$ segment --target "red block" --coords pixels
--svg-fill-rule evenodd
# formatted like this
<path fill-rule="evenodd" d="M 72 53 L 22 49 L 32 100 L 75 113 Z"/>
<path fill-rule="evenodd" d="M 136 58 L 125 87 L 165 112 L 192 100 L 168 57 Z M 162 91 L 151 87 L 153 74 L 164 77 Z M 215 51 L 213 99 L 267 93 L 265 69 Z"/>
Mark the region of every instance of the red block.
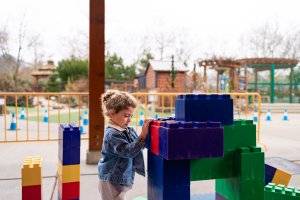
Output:
<path fill-rule="evenodd" d="M 161 126 L 162 122 L 163 121 L 154 121 L 152 126 L 151 124 L 151 150 L 154 154 L 159 155 L 159 126 Z"/>
<path fill-rule="evenodd" d="M 41 185 L 34 185 L 32 186 L 22 186 L 22 200 L 41 200 L 42 198 L 42 196 Z"/>
<path fill-rule="evenodd" d="M 80 198 L 80 182 L 78 182 L 62 183 L 58 178 L 58 194 L 61 200 L 78 199 Z"/>

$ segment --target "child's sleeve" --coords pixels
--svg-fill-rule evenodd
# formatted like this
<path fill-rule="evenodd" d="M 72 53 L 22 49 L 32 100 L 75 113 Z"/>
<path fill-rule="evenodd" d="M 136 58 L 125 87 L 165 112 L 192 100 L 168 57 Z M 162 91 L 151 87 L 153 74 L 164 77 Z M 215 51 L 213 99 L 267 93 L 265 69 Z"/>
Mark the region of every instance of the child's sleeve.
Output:
<path fill-rule="evenodd" d="M 129 158 L 133 158 L 137 156 L 139 152 L 143 149 L 145 145 L 145 141 L 140 137 L 138 137 L 135 139 L 130 143 L 127 141 L 125 137 L 118 132 L 114 132 L 110 134 L 108 142 L 106 143 L 108 151 L 121 157 Z"/>

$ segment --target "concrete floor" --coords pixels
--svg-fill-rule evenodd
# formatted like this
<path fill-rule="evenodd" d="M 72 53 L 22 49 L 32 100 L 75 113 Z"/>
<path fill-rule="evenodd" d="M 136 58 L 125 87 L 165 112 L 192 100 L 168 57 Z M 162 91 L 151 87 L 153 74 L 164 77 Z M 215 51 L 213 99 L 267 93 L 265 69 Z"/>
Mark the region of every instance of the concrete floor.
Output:
<path fill-rule="evenodd" d="M 17 200 L 21 199 L 21 169 L 24 158 L 28 156 L 40 155 L 43 159 L 42 169 L 43 181 L 43 200 L 57 199 L 57 193 L 56 176 L 58 157 L 58 142 L 28 142 L 26 143 L 0 143 L 0 157 L 2 161 L 0 165 L 0 199 L 4 199 Z M 289 114 L 290 121 L 281 121 L 282 115 L 274 114 L 271 122 L 265 121 L 265 115 L 262 115 L 261 134 L 260 142 L 262 147 L 268 147 L 264 149 L 266 158 L 281 158 L 295 164 L 300 166 L 300 114 Z M 88 200 L 99 199 L 98 186 L 97 165 L 85 165 L 86 150 L 88 149 L 88 141 L 82 141 L 81 154 L 81 200 Z M 146 197 L 147 191 L 147 179 L 137 175 L 133 189 L 128 194 L 128 199 L 130 200 L 140 196 Z M 214 180 L 208 181 L 191 182 L 191 194 L 201 194 L 205 197 L 205 194 L 214 192 Z M 300 187 L 300 173 L 293 174 L 290 184 L 296 187 Z M 0 137 L 3 137 L 3 132 L 0 132 Z M 55 126 L 50 128 L 54 130 Z"/>

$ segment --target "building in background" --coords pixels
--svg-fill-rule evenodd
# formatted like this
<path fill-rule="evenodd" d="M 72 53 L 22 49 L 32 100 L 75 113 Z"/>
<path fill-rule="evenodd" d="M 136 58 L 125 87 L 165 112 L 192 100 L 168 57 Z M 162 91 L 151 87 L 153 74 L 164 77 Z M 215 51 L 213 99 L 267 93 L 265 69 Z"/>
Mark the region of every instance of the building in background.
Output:
<path fill-rule="evenodd" d="M 172 62 L 170 61 L 160 61 L 150 60 L 148 64 L 147 65 L 145 72 L 145 86 L 148 91 L 151 90 L 155 90 L 158 92 L 185 92 L 186 90 L 186 79 L 188 69 L 185 67 L 183 63 L 175 62 L 174 63 L 174 73 L 173 80 L 172 79 Z M 172 87 L 172 82 L 173 82 L 173 86 Z"/>
<path fill-rule="evenodd" d="M 40 67 L 35 71 L 34 71 L 31 73 L 34 90 L 36 92 L 41 92 L 42 90 L 42 85 L 46 83 L 48 83 L 47 82 L 49 78 L 54 72 L 56 70 L 56 66 L 54 65 L 54 61 L 50 60 L 48 60 L 47 64 Z"/>

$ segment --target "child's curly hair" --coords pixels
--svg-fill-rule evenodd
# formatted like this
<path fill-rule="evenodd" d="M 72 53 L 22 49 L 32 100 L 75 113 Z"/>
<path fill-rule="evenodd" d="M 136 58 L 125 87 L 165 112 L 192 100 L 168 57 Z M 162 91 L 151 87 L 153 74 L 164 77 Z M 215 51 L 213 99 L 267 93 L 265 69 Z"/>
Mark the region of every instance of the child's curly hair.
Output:
<path fill-rule="evenodd" d="M 127 107 L 131 107 L 136 108 L 136 99 L 130 94 L 126 92 L 115 90 L 109 90 L 107 91 L 101 95 L 101 100 L 100 98 L 103 114 L 104 116 L 108 116 L 108 110 L 112 110 L 116 113 L 120 112 L 120 111 L 129 108 Z"/>

